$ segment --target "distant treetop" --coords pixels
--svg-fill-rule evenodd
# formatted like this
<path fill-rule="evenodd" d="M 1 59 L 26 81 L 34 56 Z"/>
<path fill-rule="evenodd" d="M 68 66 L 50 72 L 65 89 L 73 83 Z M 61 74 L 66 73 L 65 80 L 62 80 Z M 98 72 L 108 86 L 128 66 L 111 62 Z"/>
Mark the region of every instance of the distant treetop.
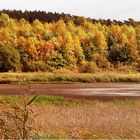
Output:
<path fill-rule="evenodd" d="M 32 22 L 36 19 L 40 20 L 42 22 L 48 22 L 48 23 L 52 22 L 56 22 L 60 20 L 61 19 L 63 19 L 64 22 L 69 22 L 67 21 L 72 20 L 76 25 L 80 25 L 84 19 L 91 21 L 94 23 L 101 23 L 103 25 L 109 25 L 114 24 L 123 25 L 123 24 L 135 26 L 139 24 L 140 24 L 140 22 L 138 21 L 136 21 L 130 18 L 127 20 L 121 21 L 106 19 L 108 20 L 100 19 L 98 20 L 89 18 L 85 18 L 81 16 L 77 16 L 63 13 L 56 13 L 56 12 L 54 13 L 50 12 L 46 13 L 45 11 L 24 11 L 24 12 L 20 10 L 2 10 L 1 9 L 0 14 L 3 13 L 5 13 L 9 15 L 10 17 L 15 19 L 19 19 L 23 18 L 31 23 Z"/>

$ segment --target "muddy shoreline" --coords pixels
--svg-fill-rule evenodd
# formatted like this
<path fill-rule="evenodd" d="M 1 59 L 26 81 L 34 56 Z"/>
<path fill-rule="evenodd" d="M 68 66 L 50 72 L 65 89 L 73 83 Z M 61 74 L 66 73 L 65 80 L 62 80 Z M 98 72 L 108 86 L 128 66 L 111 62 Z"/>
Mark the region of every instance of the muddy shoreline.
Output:
<path fill-rule="evenodd" d="M 106 101 L 114 99 L 140 99 L 140 84 L 126 83 L 78 83 L 74 84 L 31 84 L 27 86 L 21 86 L 17 84 L 0 84 L 0 95 L 16 95 L 29 94 L 40 95 L 57 96 L 61 96 L 69 98 L 80 99 L 89 99 L 94 100 L 92 99 L 97 99 L 101 100 Z"/>

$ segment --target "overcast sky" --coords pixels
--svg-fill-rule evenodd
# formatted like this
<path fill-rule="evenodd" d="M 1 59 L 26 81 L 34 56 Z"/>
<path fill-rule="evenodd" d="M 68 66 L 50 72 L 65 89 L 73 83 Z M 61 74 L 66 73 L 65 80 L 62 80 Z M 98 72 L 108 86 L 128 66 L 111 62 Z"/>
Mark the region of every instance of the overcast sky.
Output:
<path fill-rule="evenodd" d="M 69 13 L 75 15 L 77 15 L 89 17 L 98 19 L 99 18 L 107 19 L 109 18 L 113 19 L 122 20 L 130 18 L 132 18 L 136 20 L 140 20 L 140 0 L 0 0 L 0 10 L 5 9 L 32 10 L 42 10 L 46 11 L 57 12 L 62 13 L 60 12 Z"/>

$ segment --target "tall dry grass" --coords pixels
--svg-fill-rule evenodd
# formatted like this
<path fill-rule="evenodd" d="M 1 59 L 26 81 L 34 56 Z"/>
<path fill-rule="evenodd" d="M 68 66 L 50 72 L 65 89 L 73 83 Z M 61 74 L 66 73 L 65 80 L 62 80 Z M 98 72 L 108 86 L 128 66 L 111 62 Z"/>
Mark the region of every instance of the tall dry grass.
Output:
<path fill-rule="evenodd" d="M 31 82 L 41 82 L 45 83 L 56 82 L 83 82 L 87 83 L 100 82 L 140 82 L 140 74 L 138 73 L 124 73 L 112 72 L 108 71 L 106 72 L 100 72 L 92 74 L 86 73 L 74 73 L 70 72 L 60 73 L 62 72 L 56 73 L 38 73 L 40 72 L 34 73 L 0 73 L 0 83 L 4 83 L 17 82 L 20 80 L 18 79 L 25 79 Z"/>
<path fill-rule="evenodd" d="M 128 105 L 115 104 L 111 102 L 107 103 L 97 102 L 98 103 L 92 105 L 88 105 L 84 104 L 85 105 L 69 106 L 59 106 L 40 104 L 33 107 L 35 112 L 39 114 L 35 120 L 35 125 L 40 135 L 46 134 L 59 135 L 64 137 L 65 138 L 140 138 L 140 103 L 136 104 L 126 104 Z"/>
<path fill-rule="evenodd" d="M 119 138 L 128 138 L 130 139 L 135 138 L 140 138 L 140 101 L 130 100 L 123 101 L 118 100 L 106 102 L 96 101 L 87 101 L 87 102 L 80 100 L 70 101 L 64 98 L 65 102 L 69 101 L 69 104 L 61 104 L 62 100 L 58 105 L 53 102 L 48 104 L 44 100 L 40 101 L 35 101 L 32 105 L 28 106 L 33 100 L 30 98 L 26 98 L 25 102 L 20 103 L 23 100 L 17 100 L 17 104 L 15 104 L 16 97 L 13 99 L 8 100 L 4 99 L 4 103 L 0 104 L 0 138 L 8 139 L 18 138 L 26 139 L 33 138 L 79 138 L 86 139 L 92 138 L 97 139 L 114 138 L 118 139 Z M 51 100 L 58 100 L 55 98 L 51 98 Z M 32 116 L 37 113 L 36 117 Z M 35 129 L 37 131 L 31 131 Z M 10 102 L 13 100 L 12 104 Z M 43 98 L 42 96 L 40 100 Z"/>

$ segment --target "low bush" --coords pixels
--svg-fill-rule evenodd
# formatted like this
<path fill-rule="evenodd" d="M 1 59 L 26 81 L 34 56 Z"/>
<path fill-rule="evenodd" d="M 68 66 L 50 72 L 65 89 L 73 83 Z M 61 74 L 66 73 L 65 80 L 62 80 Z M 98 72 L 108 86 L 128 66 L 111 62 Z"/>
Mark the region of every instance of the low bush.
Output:
<path fill-rule="evenodd" d="M 106 57 L 107 56 L 102 54 L 96 53 L 94 53 L 93 56 L 92 60 L 93 58 L 93 60 L 99 68 L 104 69 L 109 69 L 110 68 L 110 64 Z"/>
<path fill-rule="evenodd" d="M 128 63 L 132 61 L 131 52 L 132 50 L 129 48 L 125 46 L 119 45 L 121 44 L 117 44 L 112 46 L 111 45 L 109 52 L 109 57 L 108 57 L 111 62 L 122 62 L 126 63 L 127 62 Z"/>
<path fill-rule="evenodd" d="M 53 68 L 45 63 L 46 62 L 40 61 L 31 61 L 33 62 L 28 62 L 26 66 L 23 68 L 28 72 L 29 71 L 34 72 L 43 71 L 44 72 L 49 71 L 53 71 Z"/>
<path fill-rule="evenodd" d="M 18 69 L 20 66 L 20 55 L 19 53 L 14 47 L 4 43 L 0 43 L 0 71 L 3 72 L 14 71 L 18 70 Z"/>
<path fill-rule="evenodd" d="M 84 65 L 83 70 L 83 72 L 88 73 L 94 73 L 98 71 L 98 68 L 95 62 L 88 62 Z"/>

